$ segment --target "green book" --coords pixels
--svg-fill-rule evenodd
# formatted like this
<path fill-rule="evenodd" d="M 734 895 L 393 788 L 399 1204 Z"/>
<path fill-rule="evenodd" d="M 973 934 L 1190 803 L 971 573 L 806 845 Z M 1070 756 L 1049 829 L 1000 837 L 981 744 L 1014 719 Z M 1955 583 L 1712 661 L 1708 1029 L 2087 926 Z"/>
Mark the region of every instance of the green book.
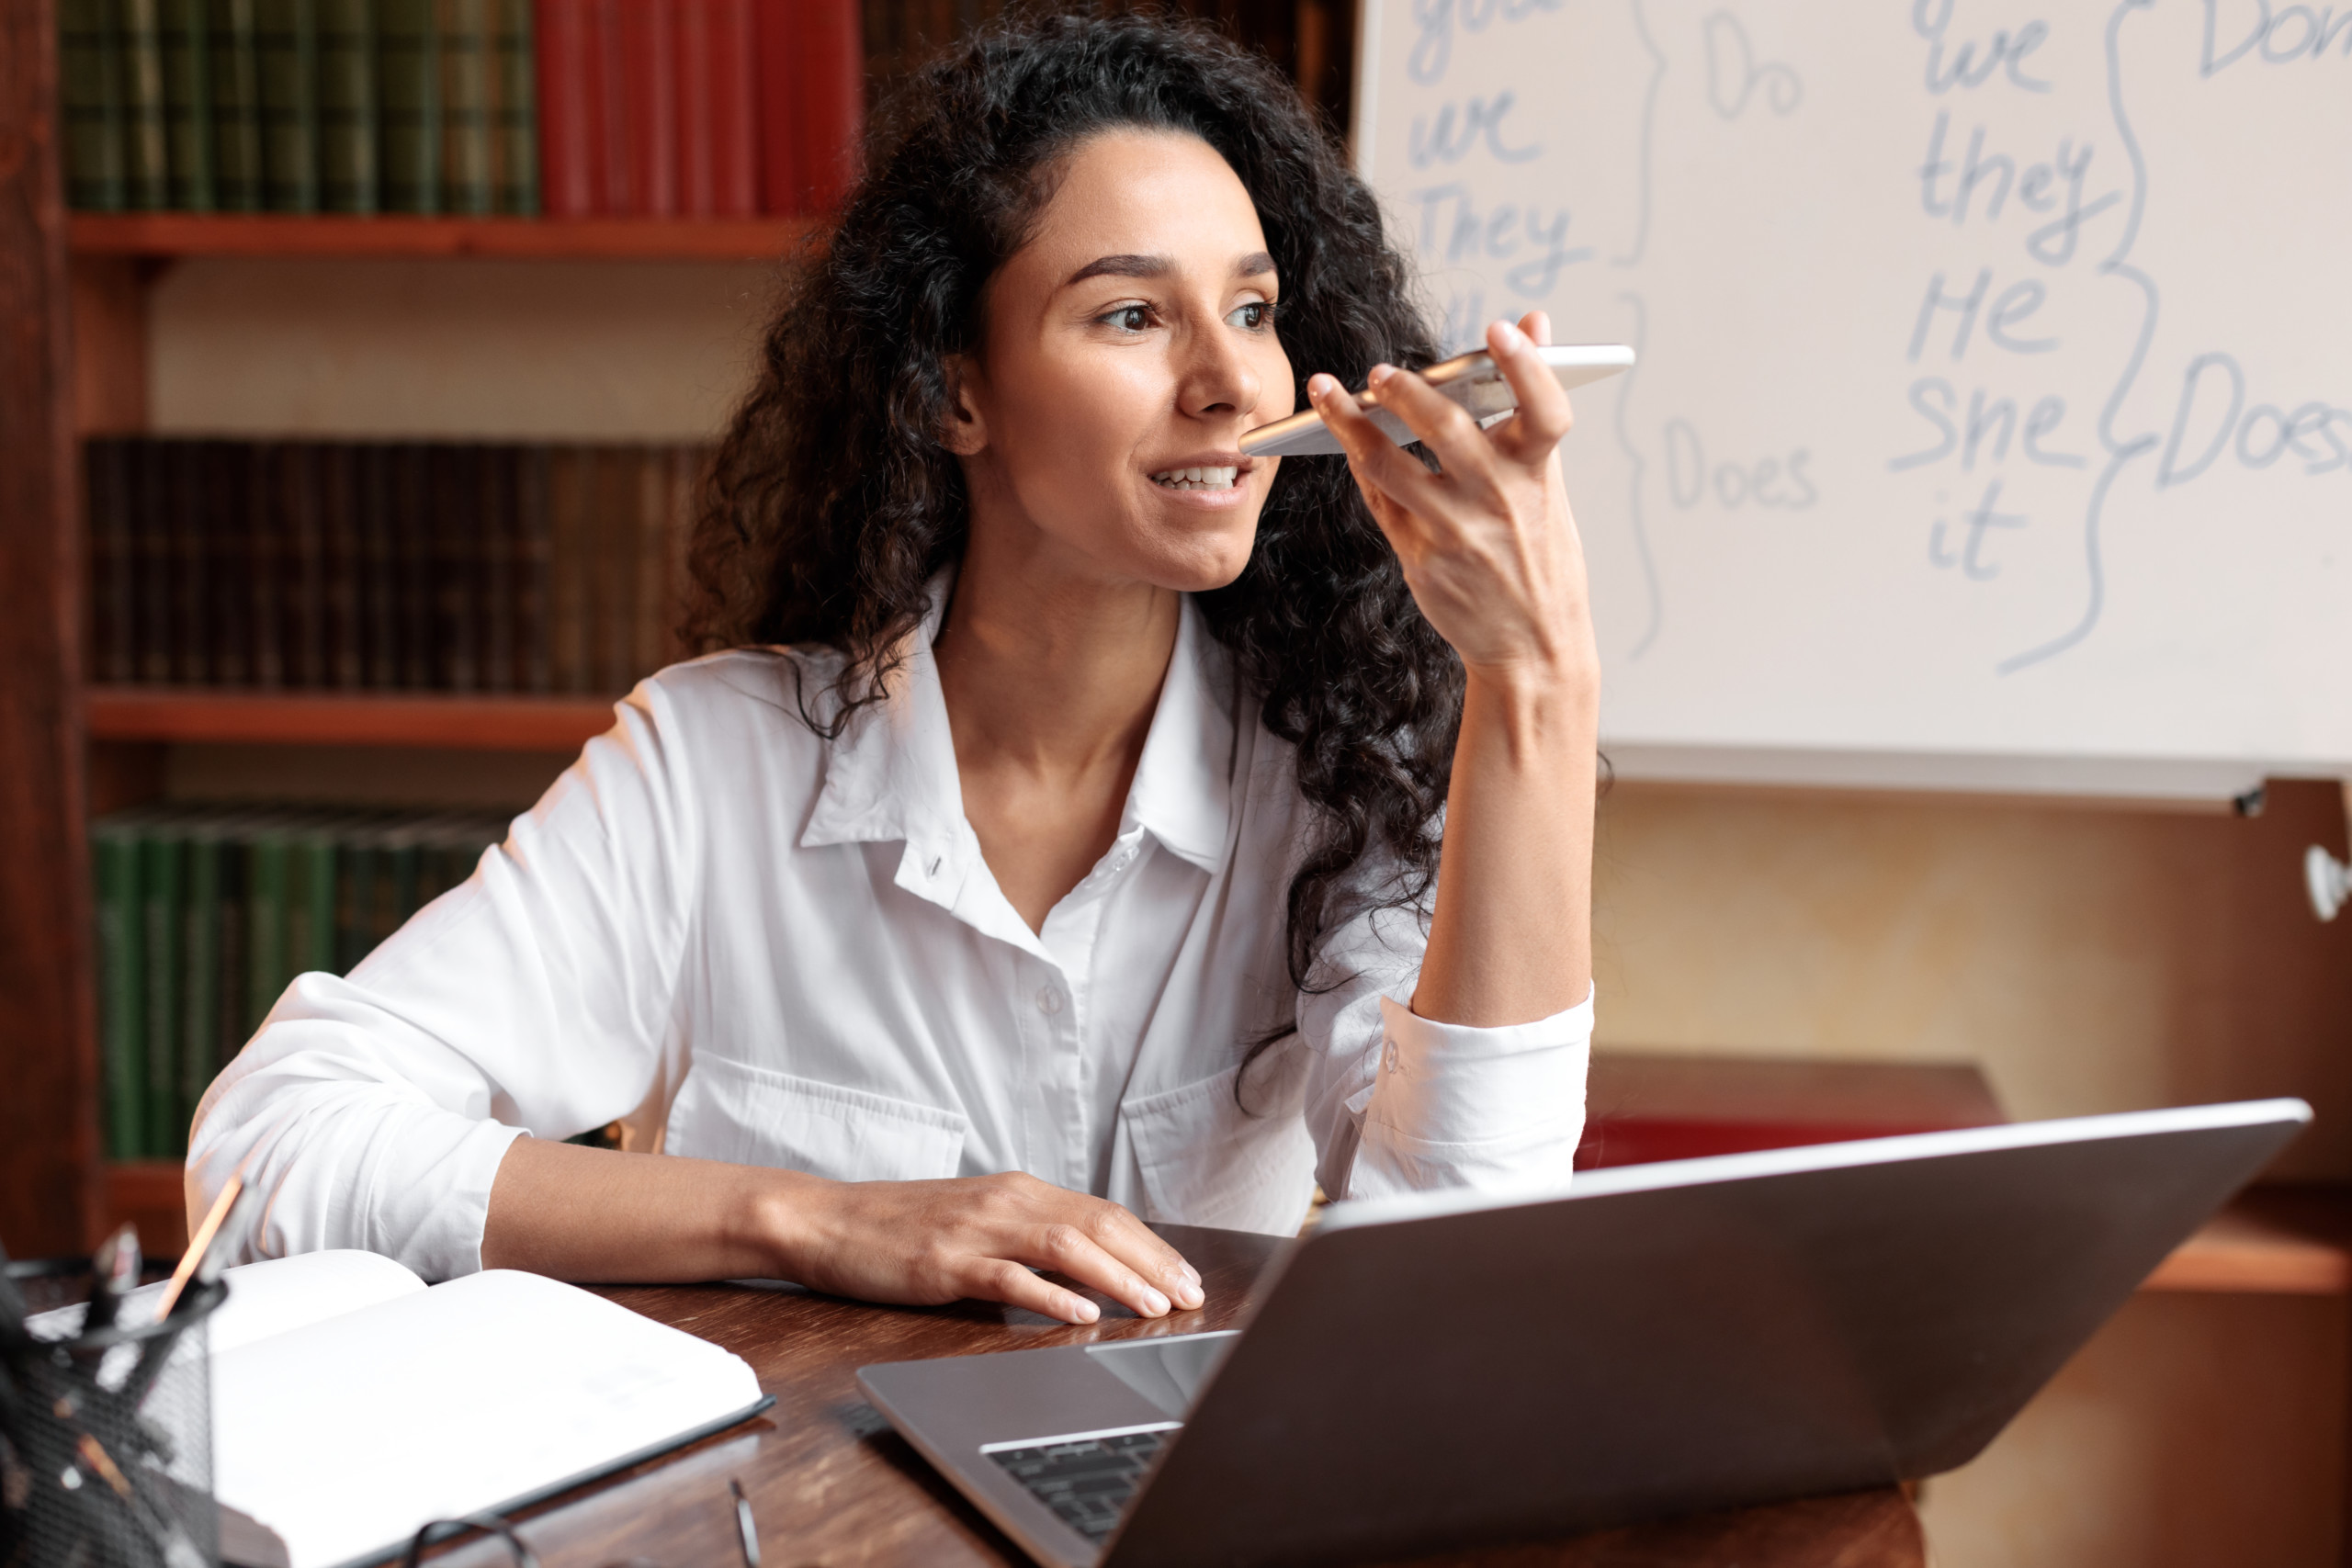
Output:
<path fill-rule="evenodd" d="M 317 0 L 318 15 L 320 155 L 322 204 L 328 212 L 372 214 L 380 209 L 375 7 L 374 0 Z"/>
<path fill-rule="evenodd" d="M 141 900 L 138 814 L 121 814 L 98 820 L 92 829 L 99 978 L 101 1065 L 105 1089 L 106 1149 L 108 1158 L 139 1158 L 145 1151 L 144 1000 L 141 995 L 141 933 L 144 917 Z"/>
<path fill-rule="evenodd" d="M 241 818 L 223 836 L 217 930 L 218 957 L 216 1048 L 215 1072 L 235 1055 L 249 1036 L 248 998 L 252 971 L 245 938 L 247 919 L 246 882 L 253 817 Z"/>
<path fill-rule="evenodd" d="M 336 838 L 340 821 L 318 817 L 305 821 L 289 835 L 286 906 L 286 961 L 289 976 L 336 969 Z"/>
<path fill-rule="evenodd" d="M 209 57 L 209 0 L 160 0 L 162 28 L 166 151 L 170 175 L 170 197 L 173 207 L 190 211 L 213 211 L 217 207 L 211 100 L 213 73 Z"/>
<path fill-rule="evenodd" d="M 334 972 L 347 976 L 373 946 L 378 900 L 378 871 L 383 830 L 379 825 L 368 824 L 352 828 L 339 836 L 335 850 L 337 863 L 335 894 Z"/>
<path fill-rule="evenodd" d="M 209 54 L 211 74 L 210 107 L 213 132 L 213 170 L 217 208 L 225 211 L 261 211 L 264 207 L 264 175 L 261 133 L 256 0 L 206 0 L 209 21 Z"/>
<path fill-rule="evenodd" d="M 534 14 L 533 0 L 491 0 L 492 48 L 489 73 L 493 198 L 494 210 L 506 215 L 537 216 L 540 210 Z"/>
<path fill-rule="evenodd" d="M 178 1123 L 186 1128 L 220 1065 L 222 866 L 231 851 L 226 838 L 233 829 L 233 819 L 215 812 L 190 825 L 186 850 L 182 976 L 184 1002 L 178 1061 Z"/>
<path fill-rule="evenodd" d="M 160 0 L 115 0 L 120 25 L 125 157 L 126 205 L 133 209 L 164 209 L 172 200 L 168 148 Z"/>
<path fill-rule="evenodd" d="M 181 1020 L 182 907 L 186 846 L 185 820 L 166 815 L 150 824 L 140 842 L 140 877 L 142 922 L 141 933 L 143 970 L 145 1096 L 143 1155 L 165 1159 L 185 1153 L 185 1127 L 179 1121 L 179 1027 Z"/>
<path fill-rule="evenodd" d="M 485 216 L 494 210 L 489 78 L 491 58 L 490 0 L 438 0 L 442 131 L 442 206 L 450 214 Z"/>
<path fill-rule="evenodd" d="M 255 0 L 256 42 L 265 207 L 274 212 L 310 214 L 320 209 L 319 60 L 318 14 L 315 0 Z"/>
<path fill-rule="evenodd" d="M 422 831 L 420 824 L 412 818 L 387 831 L 382 847 L 379 897 L 388 912 L 379 940 L 405 924 L 422 907 L 423 864 Z"/>
<path fill-rule="evenodd" d="M 60 90 L 68 203 L 79 210 L 119 211 L 125 206 L 126 195 L 120 36 L 113 23 L 113 0 L 58 0 L 56 17 L 60 52 Z"/>
<path fill-rule="evenodd" d="M 292 819 L 288 814 L 268 814 L 254 822 L 244 854 L 245 913 L 243 934 L 247 963 L 247 1038 L 256 1032 L 287 987 L 292 973 L 288 964 L 286 912 L 289 858 L 288 829 Z"/>
<path fill-rule="evenodd" d="M 440 50 L 438 39 L 437 0 L 378 0 L 378 97 L 381 140 L 379 165 L 385 211 L 432 215 L 441 211 L 442 131 Z"/>

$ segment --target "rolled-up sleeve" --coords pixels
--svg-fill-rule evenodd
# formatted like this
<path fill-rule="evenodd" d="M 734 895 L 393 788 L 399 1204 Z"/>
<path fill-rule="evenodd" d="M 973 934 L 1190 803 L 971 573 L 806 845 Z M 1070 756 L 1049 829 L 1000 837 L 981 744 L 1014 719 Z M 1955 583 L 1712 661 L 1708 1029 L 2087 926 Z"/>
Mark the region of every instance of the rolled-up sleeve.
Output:
<path fill-rule="evenodd" d="M 186 1178 L 191 1214 L 200 1213 L 234 1173 L 264 1203 L 243 1259 L 345 1247 L 380 1252 L 435 1280 L 478 1270 L 491 1187 L 508 1145 L 525 1133 L 561 1138 L 622 1117 L 643 1103 L 662 1070 L 665 1034 L 693 902 L 695 815 L 661 720 L 663 694 L 649 684 L 620 706 L 616 728 L 594 741 L 501 844 L 485 852 L 470 879 L 435 901 L 345 976 L 301 975 L 198 1106 Z"/>
<path fill-rule="evenodd" d="M 1444 1188 L 1466 1188 L 1500 1194 L 1558 1190 L 1568 1183 L 1584 1123 L 1594 998 L 1544 1020 L 1492 1028 L 1434 1022 L 1409 1010 L 1427 936 L 1420 909 L 1398 908 L 1375 910 L 1344 926 L 1321 951 L 1322 987 L 1301 999 L 1301 1028 L 1313 1053 L 1306 1109 L 1319 1147 L 1318 1181 L 1331 1197 L 1364 1198 Z"/>

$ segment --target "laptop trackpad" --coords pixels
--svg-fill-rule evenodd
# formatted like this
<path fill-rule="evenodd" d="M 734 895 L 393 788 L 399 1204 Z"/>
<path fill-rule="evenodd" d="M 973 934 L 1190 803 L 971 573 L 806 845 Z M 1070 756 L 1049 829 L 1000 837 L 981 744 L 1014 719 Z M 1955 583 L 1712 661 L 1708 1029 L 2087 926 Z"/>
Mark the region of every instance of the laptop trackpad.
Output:
<path fill-rule="evenodd" d="M 1228 1331 L 1087 1346 L 1087 1355 L 1172 1419 L 1182 1419 L 1239 1331 Z"/>

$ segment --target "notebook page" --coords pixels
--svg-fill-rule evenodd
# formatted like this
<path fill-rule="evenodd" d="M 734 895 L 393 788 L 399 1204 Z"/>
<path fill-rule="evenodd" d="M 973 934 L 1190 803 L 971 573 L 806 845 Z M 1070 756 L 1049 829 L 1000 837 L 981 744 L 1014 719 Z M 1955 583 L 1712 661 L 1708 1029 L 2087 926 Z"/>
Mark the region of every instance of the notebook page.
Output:
<path fill-rule="evenodd" d="M 208 1320 L 209 1348 L 214 1355 L 292 1329 L 427 1288 L 417 1275 L 388 1258 L 356 1250 L 330 1250 L 262 1261 L 223 1270 L 230 1295 Z M 28 1316 L 26 1326 L 38 1338 L 64 1338 L 79 1331 L 88 1308 L 85 1303 Z M 165 1285 L 160 1280 L 127 1293 L 119 1311 L 121 1323 L 141 1324 L 151 1321 Z"/>
<path fill-rule="evenodd" d="M 423 1280 L 404 1266 L 379 1255 L 356 1250 L 333 1250 L 298 1255 L 234 1267 L 222 1271 L 230 1293 L 209 1325 L 209 1350 L 216 1356 L 291 1330 L 426 1289 Z"/>
<path fill-rule="evenodd" d="M 293 1568 L 327 1568 L 400 1547 L 425 1521 L 506 1505 L 747 1413 L 763 1397 L 750 1367 L 729 1352 L 565 1284 L 518 1272 L 489 1270 L 220 1354 L 214 1359 L 215 1474 L 218 1495 L 284 1539 Z"/>

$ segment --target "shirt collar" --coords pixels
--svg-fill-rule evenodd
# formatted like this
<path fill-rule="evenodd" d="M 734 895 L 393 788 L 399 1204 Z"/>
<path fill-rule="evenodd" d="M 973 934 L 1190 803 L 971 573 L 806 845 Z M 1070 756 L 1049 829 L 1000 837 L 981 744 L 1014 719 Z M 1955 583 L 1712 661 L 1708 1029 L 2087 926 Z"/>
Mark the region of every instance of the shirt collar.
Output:
<path fill-rule="evenodd" d="M 959 884 L 979 850 L 965 817 L 951 732 L 933 649 L 954 579 L 949 570 L 930 584 L 930 606 L 883 698 L 861 710 L 830 750 L 822 790 L 799 842 L 805 847 L 847 842 L 903 840 L 942 893 Z M 1205 871 L 1222 866 L 1227 847 L 1237 745 L 1229 659 L 1210 635 L 1189 595 L 1182 602 L 1177 639 L 1122 819 L 1122 831 L 1138 825 L 1173 853 Z"/>
<path fill-rule="evenodd" d="M 1170 852 L 1204 871 L 1216 872 L 1223 863 L 1227 847 L 1237 742 L 1230 660 L 1209 634 L 1200 612 L 1189 595 L 1183 599 L 1176 644 L 1131 788 L 1123 824 L 1141 826 Z"/>

